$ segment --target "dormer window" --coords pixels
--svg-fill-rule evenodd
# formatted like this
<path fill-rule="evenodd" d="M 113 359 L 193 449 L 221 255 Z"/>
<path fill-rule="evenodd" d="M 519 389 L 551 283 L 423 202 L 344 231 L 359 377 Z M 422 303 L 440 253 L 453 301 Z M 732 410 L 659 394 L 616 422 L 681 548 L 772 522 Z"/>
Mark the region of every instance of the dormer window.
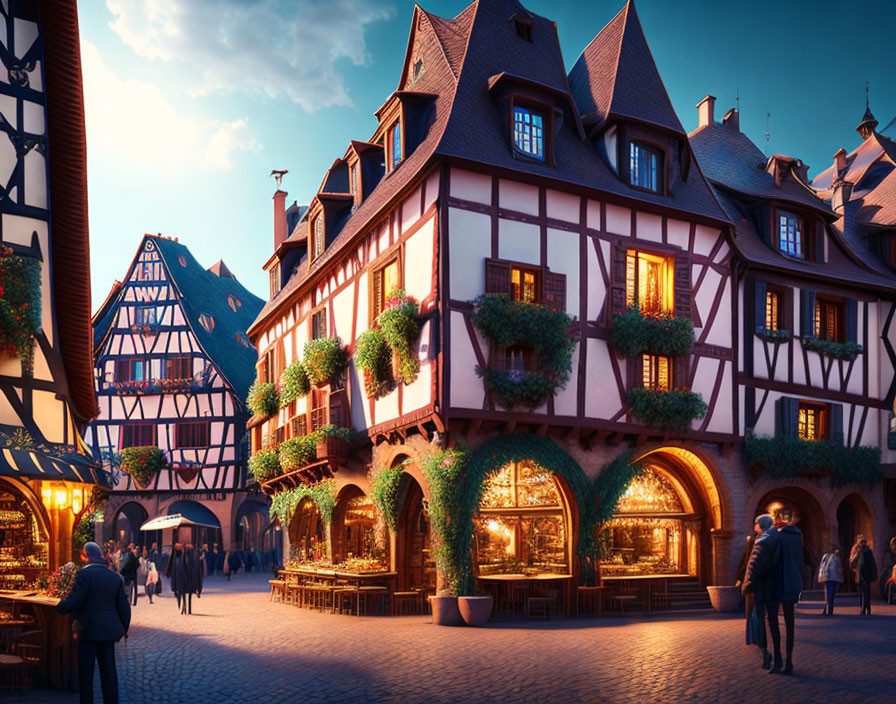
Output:
<path fill-rule="evenodd" d="M 415 83 L 419 80 L 425 69 L 424 63 L 422 59 L 418 58 L 413 65 L 412 78 L 412 82 Z"/>
<path fill-rule="evenodd" d="M 323 215 L 319 214 L 314 220 L 312 224 L 312 260 L 317 258 L 323 254 L 325 242 L 324 241 L 324 230 Z"/>
<path fill-rule="evenodd" d="M 780 251 L 784 254 L 800 258 L 805 258 L 805 254 L 803 236 L 803 226 L 802 219 L 796 215 L 786 211 L 778 210 L 778 246 Z"/>
<path fill-rule="evenodd" d="M 518 37 L 526 41 L 531 42 L 533 41 L 532 36 L 532 20 L 524 17 L 514 15 L 513 20 L 515 31 Z"/>
<path fill-rule="evenodd" d="M 630 144 L 630 182 L 632 186 L 654 192 L 660 192 L 662 167 L 662 155 L 658 150 L 633 140 Z"/>
<path fill-rule="evenodd" d="M 279 292 L 281 287 L 281 270 L 280 263 L 277 261 L 269 271 L 270 296 L 272 300 Z"/>
<path fill-rule="evenodd" d="M 514 145 L 518 151 L 527 156 L 541 161 L 545 161 L 544 128 L 544 117 L 542 113 L 526 107 L 515 105 L 513 111 L 514 120 L 513 127 L 513 133 Z"/>
<path fill-rule="evenodd" d="M 393 171 L 401 161 L 403 157 L 403 146 L 400 121 L 396 121 L 395 125 L 388 131 L 388 149 L 389 153 L 387 158 L 388 170 Z"/>

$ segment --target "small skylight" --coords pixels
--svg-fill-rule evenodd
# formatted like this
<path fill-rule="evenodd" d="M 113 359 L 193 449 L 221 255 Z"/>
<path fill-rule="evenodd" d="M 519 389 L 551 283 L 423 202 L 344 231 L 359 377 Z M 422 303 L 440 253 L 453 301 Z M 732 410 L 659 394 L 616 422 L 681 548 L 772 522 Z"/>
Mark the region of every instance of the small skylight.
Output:
<path fill-rule="evenodd" d="M 180 255 L 178 259 L 179 262 L 181 266 L 186 267 L 187 265 L 187 261 L 184 255 Z"/>
<path fill-rule="evenodd" d="M 203 313 L 199 315 L 199 322 L 202 326 L 207 332 L 212 333 L 214 329 L 215 323 L 214 317 L 208 314 Z"/>
<path fill-rule="evenodd" d="M 242 306 L 241 302 L 234 294 L 229 294 L 227 300 L 229 305 L 234 312 L 236 312 L 238 308 Z"/>

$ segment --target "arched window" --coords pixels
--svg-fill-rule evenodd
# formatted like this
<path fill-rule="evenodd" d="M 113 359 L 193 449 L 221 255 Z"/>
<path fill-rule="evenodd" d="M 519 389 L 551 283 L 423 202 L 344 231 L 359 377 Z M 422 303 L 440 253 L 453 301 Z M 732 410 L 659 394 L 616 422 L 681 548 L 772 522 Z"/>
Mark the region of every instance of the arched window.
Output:
<path fill-rule="evenodd" d="M 550 471 L 530 461 L 509 463 L 488 480 L 475 522 L 477 558 L 480 574 L 515 573 L 569 573 L 568 534 L 561 495 L 555 479 Z"/>
<path fill-rule="evenodd" d="M 328 553 L 324 533 L 324 525 L 317 506 L 311 499 L 305 498 L 297 508 L 290 523 L 289 530 L 291 559 L 300 562 L 318 562 L 328 559 Z"/>

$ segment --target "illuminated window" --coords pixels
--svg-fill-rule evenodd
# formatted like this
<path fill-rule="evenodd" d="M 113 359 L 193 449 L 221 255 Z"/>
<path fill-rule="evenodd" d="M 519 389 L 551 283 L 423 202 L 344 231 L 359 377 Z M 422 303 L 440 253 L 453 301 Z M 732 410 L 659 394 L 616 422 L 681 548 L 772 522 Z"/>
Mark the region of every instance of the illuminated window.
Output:
<path fill-rule="evenodd" d="M 657 151 L 637 142 L 630 142 L 630 183 L 634 186 L 655 192 L 659 192 L 658 183 L 659 164 L 661 160 Z"/>
<path fill-rule="evenodd" d="M 817 338 L 828 340 L 842 342 L 844 329 L 843 322 L 843 302 L 816 296 L 814 316 L 814 331 Z"/>
<path fill-rule="evenodd" d="M 781 303 L 779 293 L 769 289 L 766 293 L 766 306 L 765 327 L 769 330 L 779 330 L 779 315 L 781 308 Z"/>
<path fill-rule="evenodd" d="M 674 303 L 674 267 L 672 258 L 653 255 L 633 250 L 627 252 L 626 271 L 626 306 L 638 306 L 641 312 L 647 315 L 672 314 Z"/>
<path fill-rule="evenodd" d="M 551 472 L 530 461 L 509 463 L 488 479 L 474 524 L 475 530 L 477 562 L 480 574 L 515 573 L 567 573 L 569 568 L 566 523 L 559 488 Z"/>
<path fill-rule="evenodd" d="M 385 308 L 389 294 L 401 286 L 399 262 L 397 258 L 384 266 L 374 271 L 372 277 L 372 283 L 371 292 L 373 299 L 371 303 L 371 314 L 374 321 Z"/>
<path fill-rule="evenodd" d="M 312 248 L 312 259 L 315 259 L 323 254 L 325 246 L 324 233 L 324 225 L 322 215 L 318 215 L 314 220 L 312 224 L 313 239 Z"/>
<path fill-rule="evenodd" d="M 512 267 L 511 272 L 511 297 L 513 300 L 533 303 L 539 303 L 539 289 L 538 282 L 540 273 L 536 270 L 517 267 Z"/>
<path fill-rule="evenodd" d="M 824 439 L 827 435 L 827 409 L 826 405 L 804 403 L 800 401 L 798 409 L 798 424 L 797 429 L 799 438 L 810 441 L 816 441 Z"/>
<path fill-rule="evenodd" d="M 520 106 L 514 106 L 514 123 L 513 128 L 514 144 L 519 151 L 528 156 L 542 161 L 545 159 L 544 152 L 544 130 L 542 113 Z"/>
<path fill-rule="evenodd" d="M 802 237 L 802 226 L 800 218 L 794 214 L 784 211 L 778 211 L 778 228 L 779 248 L 782 253 L 792 256 L 803 258 L 804 256 Z"/>
<path fill-rule="evenodd" d="M 644 388 L 657 391 L 667 391 L 672 387 L 671 380 L 671 361 L 669 357 L 650 355 L 642 355 L 642 383 Z"/>

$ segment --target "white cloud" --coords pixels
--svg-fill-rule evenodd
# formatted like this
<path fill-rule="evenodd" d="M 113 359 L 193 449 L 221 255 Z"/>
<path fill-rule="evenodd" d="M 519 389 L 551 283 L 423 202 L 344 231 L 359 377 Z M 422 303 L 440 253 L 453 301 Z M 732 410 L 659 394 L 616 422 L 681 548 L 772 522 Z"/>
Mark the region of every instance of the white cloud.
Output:
<path fill-rule="evenodd" d="M 158 85 L 142 80 L 121 77 L 107 65 L 97 47 L 87 41 L 82 41 L 82 65 L 85 96 L 85 114 L 90 150 L 121 160 L 129 166 L 159 168 L 173 172 L 188 166 L 227 170 L 232 167 L 232 155 L 237 151 L 256 151 L 261 147 L 251 133 L 246 119 L 224 122 L 196 117 L 173 105 Z"/>
<path fill-rule="evenodd" d="M 346 58 L 358 66 L 369 61 L 363 34 L 367 24 L 392 17 L 393 9 L 375 0 L 107 0 L 107 7 L 115 17 L 109 26 L 138 54 L 152 60 L 180 62 L 193 74 L 186 77 L 196 94 L 239 91 L 275 97 L 284 94 L 310 112 L 321 107 L 352 104 L 343 80 L 335 70 L 335 61 Z"/>

